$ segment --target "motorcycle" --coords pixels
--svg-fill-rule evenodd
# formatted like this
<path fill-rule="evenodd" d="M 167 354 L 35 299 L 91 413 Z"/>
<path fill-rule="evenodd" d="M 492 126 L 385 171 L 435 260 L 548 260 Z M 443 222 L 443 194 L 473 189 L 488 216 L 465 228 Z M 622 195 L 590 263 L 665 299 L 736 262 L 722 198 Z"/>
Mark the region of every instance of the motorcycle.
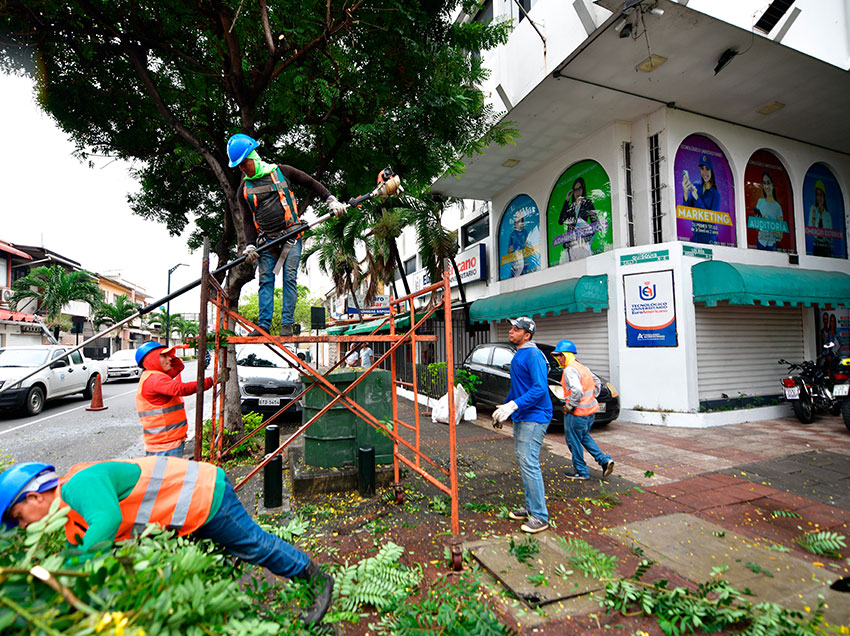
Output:
<path fill-rule="evenodd" d="M 834 374 L 835 382 L 833 390 L 833 394 L 836 400 L 841 400 L 840 409 L 845 426 L 850 432 L 850 358 L 842 358 L 838 364 L 839 370 Z"/>
<path fill-rule="evenodd" d="M 824 353 L 814 362 L 791 363 L 783 359 L 777 362 L 788 365 L 788 375 L 781 380 L 786 400 L 790 402 L 796 416 L 804 425 L 812 422 L 817 412 L 829 413 L 833 415 L 844 414 L 845 425 L 850 429 L 850 406 L 848 398 L 848 390 L 850 390 L 850 375 L 840 367 L 842 360 L 827 354 L 834 350 L 835 345 L 831 342 L 824 345 Z M 799 371 L 799 375 L 793 375 L 793 371 Z"/>

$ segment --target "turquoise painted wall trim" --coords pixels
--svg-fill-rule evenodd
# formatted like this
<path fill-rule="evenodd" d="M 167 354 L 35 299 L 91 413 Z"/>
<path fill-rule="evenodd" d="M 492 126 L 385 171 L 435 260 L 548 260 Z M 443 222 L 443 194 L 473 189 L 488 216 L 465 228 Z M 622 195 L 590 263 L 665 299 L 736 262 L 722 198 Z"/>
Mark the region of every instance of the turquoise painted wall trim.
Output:
<path fill-rule="evenodd" d="M 839 305 L 850 306 L 850 274 L 770 266 L 745 265 L 714 260 L 695 264 L 692 269 L 693 291 L 693 302 L 714 306 L 724 301 L 734 305 L 749 305 L 774 303 L 778 306 L 813 305 Z"/>
<path fill-rule="evenodd" d="M 470 320 L 476 322 L 499 320 L 525 315 L 534 317 L 560 313 L 564 311 L 571 313 L 578 313 L 590 310 L 598 312 L 608 308 L 608 299 L 607 274 L 588 276 L 560 281 L 477 300 L 473 302 L 470 308 Z"/>

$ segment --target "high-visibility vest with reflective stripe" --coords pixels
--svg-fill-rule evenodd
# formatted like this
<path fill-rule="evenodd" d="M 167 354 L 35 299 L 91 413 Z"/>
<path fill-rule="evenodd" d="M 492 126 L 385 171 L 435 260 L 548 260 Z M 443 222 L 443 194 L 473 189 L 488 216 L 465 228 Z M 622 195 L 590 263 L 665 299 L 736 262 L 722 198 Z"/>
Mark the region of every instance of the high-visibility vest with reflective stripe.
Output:
<path fill-rule="evenodd" d="M 253 222 L 259 232 L 272 235 L 281 232 L 290 226 L 299 222 L 297 205 L 294 194 L 290 188 L 281 170 L 278 166 L 274 171 L 265 176 L 255 180 L 245 180 L 242 187 L 242 194 L 253 214 Z M 259 197 L 272 193 L 277 196 Z M 301 233 L 295 238 L 301 238 Z"/>
<path fill-rule="evenodd" d="M 177 531 L 179 537 L 195 531 L 206 523 L 212 506 L 218 468 L 211 464 L 164 456 L 151 456 L 132 460 L 114 460 L 138 465 L 141 470 L 140 478 L 127 497 L 119 501 L 122 519 L 114 540 L 123 541 L 141 533 L 149 522 Z M 87 521 L 76 511 L 70 508 L 65 528 L 67 540 L 73 545 L 78 545 L 88 528 Z M 61 506 L 68 506 L 61 498 L 61 487 L 75 474 L 88 467 L 94 463 L 76 464 L 59 482 L 58 496 Z"/>
<path fill-rule="evenodd" d="M 571 412 L 575 415 L 580 416 L 586 416 L 594 413 L 598 411 L 598 402 L 595 396 L 596 385 L 592 374 L 589 369 L 575 360 L 569 364 L 567 368 L 572 367 L 579 372 L 582 391 L 582 396 L 578 406 Z M 571 389 L 566 381 L 566 367 L 562 373 L 561 384 L 564 392 L 565 400 L 568 400 L 571 394 Z"/>
<path fill-rule="evenodd" d="M 168 375 L 161 371 L 144 370 L 138 384 L 136 399 L 136 405 L 138 414 L 143 427 L 143 435 L 146 452 L 160 452 L 176 448 L 186 440 L 188 429 L 187 418 L 182 397 L 178 396 L 172 396 L 166 404 L 153 404 L 144 397 L 142 392 L 145 382 L 156 374 Z"/>

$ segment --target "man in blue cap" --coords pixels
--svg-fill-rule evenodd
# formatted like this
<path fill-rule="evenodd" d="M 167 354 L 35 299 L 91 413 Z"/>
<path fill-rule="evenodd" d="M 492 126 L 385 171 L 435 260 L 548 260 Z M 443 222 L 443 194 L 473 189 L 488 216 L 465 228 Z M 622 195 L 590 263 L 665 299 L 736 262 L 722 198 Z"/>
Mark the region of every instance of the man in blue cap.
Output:
<path fill-rule="evenodd" d="M 274 307 L 274 287 L 276 274 L 282 270 L 282 283 L 283 293 L 280 336 L 291 336 L 294 330 L 294 314 L 297 298 L 297 276 L 302 248 L 302 234 L 292 238 L 277 249 L 256 253 L 256 246 L 280 236 L 291 226 L 299 223 L 298 206 L 290 184 L 306 187 L 324 203 L 332 213 L 338 216 L 346 211 L 347 205 L 339 201 L 319 182 L 306 173 L 288 165 L 266 164 L 256 152 L 259 143 L 248 135 L 236 134 L 228 139 L 227 148 L 230 168 L 238 167 L 244 175 L 236 195 L 245 202 L 243 223 L 248 244 L 245 250 L 246 262 L 252 264 L 259 260 L 259 309 L 258 326 L 266 332 L 270 331 Z M 254 331 L 248 336 L 258 336 L 260 332 Z"/>

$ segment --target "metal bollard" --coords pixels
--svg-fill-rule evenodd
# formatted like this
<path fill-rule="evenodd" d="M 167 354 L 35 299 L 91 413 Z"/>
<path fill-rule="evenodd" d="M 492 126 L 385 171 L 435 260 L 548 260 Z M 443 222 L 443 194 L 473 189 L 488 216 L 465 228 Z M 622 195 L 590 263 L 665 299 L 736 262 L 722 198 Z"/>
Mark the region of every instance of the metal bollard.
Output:
<path fill-rule="evenodd" d="M 375 448 L 371 447 L 360 447 L 358 451 L 358 486 L 360 497 L 369 497 L 374 495 L 375 491 L 376 478 L 375 465 Z"/>
<path fill-rule="evenodd" d="M 269 462 L 263 469 L 263 504 L 265 508 L 276 508 L 282 506 L 282 458 L 279 454 Z M 267 456 L 276 450 L 280 444 L 280 431 L 278 425 L 268 425 L 265 430 L 265 454 Z"/>

